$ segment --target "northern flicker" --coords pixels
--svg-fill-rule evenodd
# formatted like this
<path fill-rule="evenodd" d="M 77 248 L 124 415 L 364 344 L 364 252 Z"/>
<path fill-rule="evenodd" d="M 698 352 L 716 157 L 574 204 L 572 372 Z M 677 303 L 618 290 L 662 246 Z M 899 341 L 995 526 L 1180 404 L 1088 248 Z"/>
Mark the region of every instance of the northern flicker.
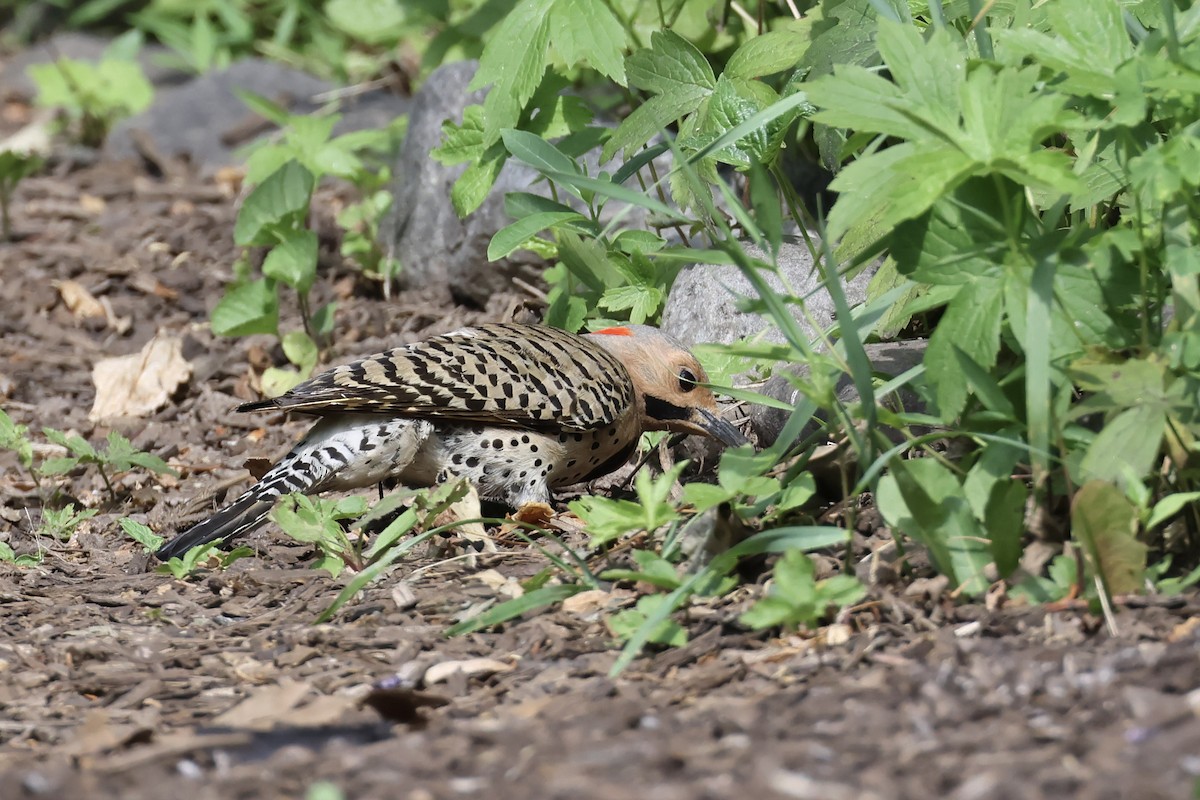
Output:
<path fill-rule="evenodd" d="M 333 368 L 303 383 L 278 398 L 243 404 L 238 411 L 289 410 L 321 417 L 303 440 L 232 504 L 165 543 L 156 554 L 163 561 L 214 539 L 230 540 L 261 525 L 280 495 L 367 487 L 392 477 L 411 487 L 433 485 L 454 477 L 470 480 L 481 498 L 519 506 L 550 500 L 550 489 L 578 483 L 613 471 L 627 460 L 644 431 L 669 431 L 708 435 L 734 447 L 747 441 L 738 430 L 718 416 L 714 394 L 699 384 L 708 380 L 703 369 L 684 345 L 653 327 L 632 324 L 580 335 L 544 326 L 500 323 L 459 330 Z"/>

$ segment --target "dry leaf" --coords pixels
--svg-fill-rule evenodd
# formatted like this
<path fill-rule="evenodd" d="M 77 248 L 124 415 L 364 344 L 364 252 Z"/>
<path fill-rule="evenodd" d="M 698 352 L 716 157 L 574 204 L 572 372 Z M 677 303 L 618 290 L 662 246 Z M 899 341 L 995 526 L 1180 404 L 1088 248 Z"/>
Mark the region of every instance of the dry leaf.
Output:
<path fill-rule="evenodd" d="M 561 608 L 563 612 L 576 616 L 585 618 L 590 617 L 605 609 L 624 604 L 634 593 L 629 590 L 615 589 L 611 591 L 597 589 L 580 592 L 562 601 Z"/>
<path fill-rule="evenodd" d="M 79 204 L 82 210 L 91 215 L 97 215 L 102 213 L 106 210 L 107 204 L 103 198 L 85 193 L 79 194 Z"/>
<path fill-rule="evenodd" d="M 248 728 L 263 730 L 273 727 L 276 722 L 298 706 L 313 690 L 308 684 L 296 682 L 285 678 L 279 684 L 261 688 L 251 693 L 246 699 L 214 718 L 212 724 L 217 727 Z"/>
<path fill-rule="evenodd" d="M 67 307 L 77 319 L 96 317 L 108 317 L 105 308 L 83 285 L 73 280 L 62 280 L 54 283 Z"/>
<path fill-rule="evenodd" d="M 512 520 L 543 528 L 554 516 L 554 510 L 549 504 L 538 502 L 524 504 L 512 517 Z"/>
<path fill-rule="evenodd" d="M 477 658 L 458 661 L 443 662 L 432 666 L 424 674 L 424 683 L 428 686 L 447 680 L 453 676 L 460 673 L 467 676 L 486 675 L 510 671 L 514 668 L 513 664 L 489 658 Z"/>
<path fill-rule="evenodd" d="M 182 357 L 182 340 L 160 332 L 142 348 L 141 353 L 99 361 L 93 368 L 93 381 L 96 387 L 96 397 L 89 416 L 90 421 L 98 421 L 114 417 L 145 416 L 164 406 L 177 388 L 189 379 L 193 366 Z"/>
<path fill-rule="evenodd" d="M 524 592 L 519 581 L 514 578 L 503 575 L 494 569 L 486 569 L 474 575 L 499 595 L 515 598 L 522 596 Z"/>

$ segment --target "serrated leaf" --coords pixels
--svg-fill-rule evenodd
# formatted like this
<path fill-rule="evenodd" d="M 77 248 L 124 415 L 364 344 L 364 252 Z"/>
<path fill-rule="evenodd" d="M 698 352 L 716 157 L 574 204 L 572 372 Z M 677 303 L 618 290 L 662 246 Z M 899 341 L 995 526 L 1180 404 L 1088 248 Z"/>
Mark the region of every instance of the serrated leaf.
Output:
<path fill-rule="evenodd" d="M 626 72 L 630 85 L 656 94 L 690 98 L 696 102 L 715 89 L 716 80 L 708 61 L 698 49 L 688 41 L 671 30 L 655 31 L 651 38 L 651 47 L 637 51 L 626 60 Z"/>
<path fill-rule="evenodd" d="M 502 130 L 516 125 L 525 106 L 532 97 L 540 84 L 545 70 L 550 27 L 550 11 L 556 0 L 522 0 L 504 18 L 487 43 L 480 58 L 480 65 L 469 86 L 472 91 L 492 84 L 484 103 L 483 146 L 489 146 L 498 140 Z"/>
<path fill-rule="evenodd" d="M 551 11 L 551 43 L 568 67 L 587 64 L 609 77 L 622 86 L 626 84 L 623 54 L 628 44 L 626 31 L 607 4 L 601 0 L 556 0 Z"/>
<path fill-rule="evenodd" d="M 1000 282 L 993 279 L 980 279 L 963 287 L 948 305 L 945 313 L 930 339 L 924 361 L 930 381 L 936 392 L 938 411 L 943 420 L 952 420 L 961 413 L 966 402 L 969 381 L 966 373 L 962 370 L 959 353 L 965 354 L 984 370 L 990 370 L 995 365 L 999 348 L 1004 305 Z"/>

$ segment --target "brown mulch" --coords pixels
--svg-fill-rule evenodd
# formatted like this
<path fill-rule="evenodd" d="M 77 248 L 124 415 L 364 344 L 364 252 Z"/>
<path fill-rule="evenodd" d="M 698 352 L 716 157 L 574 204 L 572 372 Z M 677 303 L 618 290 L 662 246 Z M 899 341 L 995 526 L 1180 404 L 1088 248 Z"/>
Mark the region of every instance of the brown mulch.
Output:
<path fill-rule="evenodd" d="M 0 405 L 21 424 L 70 430 L 99 443 L 110 428 L 88 422 L 95 360 L 136 352 L 159 331 L 181 335 L 193 376 L 169 405 L 150 417 L 116 423 L 139 447 L 169 460 L 182 476 L 154 478 L 140 471 L 119 477 L 114 503 L 93 470 L 80 470 L 52 482 L 58 499 L 99 510 L 69 542 L 35 540 L 43 497 L 9 453 L 0 454 L 0 538 L 20 553 L 47 550 L 40 566 L 0 565 L 0 797 L 225 798 L 302 797 L 318 780 L 330 780 L 349 798 L 787 797 L 792 798 L 1178 798 L 1193 792 L 1200 773 L 1200 606 L 1195 597 L 1120 610 L 1114 637 L 1085 608 L 1058 612 L 957 605 L 943 596 L 892 597 L 887 586 L 842 621 L 843 637 L 770 639 L 735 624 L 755 587 L 688 613 L 689 645 L 644 656 L 616 680 L 606 676 L 619 651 L 603 621 L 603 598 L 533 615 L 493 632 L 448 639 L 443 631 L 466 613 L 496 601 L 504 578 L 527 579 L 546 562 L 521 545 L 466 560 L 423 549 L 324 625 L 313 622 L 349 579 L 310 569 L 312 553 L 266 529 L 254 538 L 257 555 L 183 581 L 148 570 L 146 555 L 115 526 L 126 515 L 167 533 L 245 485 L 247 458 L 280 455 L 305 424 L 236 415 L 230 409 L 252 396 L 261 367 L 283 361 L 272 338 L 219 339 L 205 325 L 239 254 L 232 243 L 236 188 L 181 175 L 156 179 L 130 164 L 61 165 L 21 185 L 15 209 L 19 241 L 0 245 Z M 328 360 L 341 360 L 468 323 L 503 317 L 517 297 L 498 297 L 487 309 L 441 308 L 414 291 L 385 302 L 378 287 L 341 263 L 331 233 L 322 239 L 324 271 L 314 303 L 338 300 L 337 339 Z M 102 316 L 80 318 L 65 305 L 58 286 L 76 280 L 108 308 Z M 339 198 L 332 193 L 316 206 L 325 232 Z M 286 296 L 284 328 L 299 324 Z"/>

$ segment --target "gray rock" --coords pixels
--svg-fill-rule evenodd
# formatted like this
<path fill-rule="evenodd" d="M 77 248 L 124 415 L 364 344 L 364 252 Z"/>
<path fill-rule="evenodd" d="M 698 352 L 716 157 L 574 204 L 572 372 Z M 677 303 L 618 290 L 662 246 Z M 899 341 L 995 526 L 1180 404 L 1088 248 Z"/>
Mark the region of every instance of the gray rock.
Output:
<path fill-rule="evenodd" d="M 247 59 L 195 78 L 182 85 L 161 91 L 147 110 L 114 126 L 104 150 L 106 156 L 116 158 L 135 157 L 139 152 L 134 136 L 145 136 L 160 155 L 168 157 L 186 156 L 204 171 L 242 162 L 235 152 L 257 138 L 272 133 L 277 129 L 257 118 L 235 93 L 235 89 L 250 91 L 285 106 L 294 114 L 312 113 L 323 105 L 313 97 L 336 88 L 332 84 L 274 62 L 261 59 Z M 383 92 L 373 92 L 345 100 L 335 134 L 371 127 L 380 127 L 407 111 L 409 100 Z"/>
<path fill-rule="evenodd" d="M 453 185 L 467 165 L 445 166 L 428 154 L 441 143 L 443 121 L 461 122 L 465 107 L 483 102 L 487 90 L 466 91 L 478 65 L 474 60 L 445 65 L 431 74 L 414 99 L 406 139 L 393 169 L 395 200 L 391 214 L 381 223 L 381 236 L 392 255 L 402 263 L 402 283 L 441 290 L 459 300 L 483 306 L 491 294 L 511 289 L 513 277 L 537 282 L 545 263 L 529 252 L 517 251 L 504 260 L 489 264 L 485 251 L 494 233 L 512 221 L 504 212 L 503 201 L 506 191 L 531 191 L 539 173 L 511 159 L 504 165 L 487 200 L 465 220 L 458 217 L 450 200 Z"/>
<path fill-rule="evenodd" d="M 662 318 L 662 328 L 686 343 L 706 342 L 731 343 L 743 337 L 765 332 L 766 341 L 783 342 L 783 336 L 771 320 L 757 313 L 739 311 L 736 304 L 741 297 L 757 297 L 752 286 L 735 265 L 694 264 L 682 270 L 669 292 Z M 832 324 L 836 317 L 832 299 L 822 284 L 810 251 L 802 238 L 785 237 L 777 261 L 781 273 L 796 294 L 806 298 L 806 309 L 822 330 Z M 842 286 L 850 306 L 865 302 L 868 284 L 877 268 L 872 264 Z M 803 330 L 812 338 L 818 334 L 798 308 L 794 307 L 793 315 Z M 763 273 L 772 288 L 783 292 L 783 283 L 773 274 Z M 747 243 L 746 252 L 753 257 L 769 261 L 761 249 Z"/>
<path fill-rule="evenodd" d="M 922 363 L 927 344 L 926 339 L 896 342 L 869 344 L 864 347 L 876 373 L 892 377 Z M 762 447 L 774 444 L 791 414 L 787 412 L 761 405 L 753 405 L 749 407 L 751 427 Z M 799 392 L 785 375 L 775 375 L 759 391 L 763 394 L 792 405 L 799 401 Z M 850 375 L 844 375 L 837 384 L 837 396 L 844 404 L 858 403 L 860 398 Z M 899 392 L 899 398 L 905 410 L 920 413 L 926 412 L 926 406 L 915 393 L 905 389 Z M 803 377 L 810 373 L 808 364 L 795 364 L 788 369 L 793 375 Z M 798 438 L 804 438 L 816 432 L 819 427 L 817 421 L 809 421 Z M 820 411 L 817 418 L 826 419 Z"/>

